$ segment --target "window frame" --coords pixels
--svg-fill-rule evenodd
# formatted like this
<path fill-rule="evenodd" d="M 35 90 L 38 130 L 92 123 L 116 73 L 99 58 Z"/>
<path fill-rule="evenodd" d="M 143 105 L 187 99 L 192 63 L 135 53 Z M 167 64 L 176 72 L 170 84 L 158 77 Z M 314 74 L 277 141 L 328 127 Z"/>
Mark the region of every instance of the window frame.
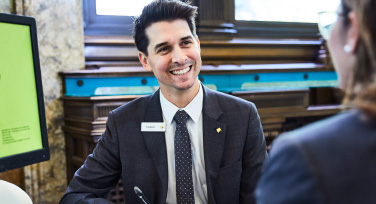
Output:
<path fill-rule="evenodd" d="M 288 38 L 295 39 L 319 39 L 320 34 L 318 28 L 317 23 L 284 22 L 260 21 L 253 21 L 235 20 L 235 10 L 230 13 L 232 22 L 224 22 L 227 23 L 233 23 L 236 33 L 232 37 L 245 38 L 279 38 L 284 39 Z M 130 36 L 132 35 L 133 23 L 134 20 L 132 16 L 114 16 L 96 15 L 96 0 L 83 0 L 84 26 L 84 35 L 95 35 L 104 36 L 123 35 Z M 235 4 L 235 0 L 230 0 L 233 5 Z M 198 4 L 197 0 L 192 3 Z M 199 20 L 197 20 L 198 24 Z"/>
<path fill-rule="evenodd" d="M 131 16 L 116 16 L 96 15 L 96 0 L 83 0 L 84 35 L 98 35 L 102 36 L 121 35 L 125 35 L 129 36 L 132 35 L 133 24 L 134 18 Z"/>
<path fill-rule="evenodd" d="M 276 38 L 287 39 L 285 38 L 292 39 L 319 39 L 321 35 L 319 31 L 318 24 L 316 23 L 292 22 L 265 21 L 257 21 L 235 20 L 235 0 L 230 0 L 233 5 L 234 10 L 232 16 L 232 20 L 234 24 L 234 28 L 237 32 L 236 37 L 243 38 Z"/>

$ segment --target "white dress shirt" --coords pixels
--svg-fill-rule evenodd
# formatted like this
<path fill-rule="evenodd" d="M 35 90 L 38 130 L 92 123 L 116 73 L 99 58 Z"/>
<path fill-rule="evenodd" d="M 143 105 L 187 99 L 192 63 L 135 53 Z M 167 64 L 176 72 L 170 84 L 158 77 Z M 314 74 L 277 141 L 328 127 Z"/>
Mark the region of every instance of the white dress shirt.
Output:
<path fill-rule="evenodd" d="M 165 135 L 166 139 L 166 143 L 168 166 L 168 189 L 166 203 L 171 204 L 176 203 L 176 188 L 175 165 L 174 142 L 176 123 L 173 119 L 175 113 L 179 110 L 185 110 L 190 117 L 187 122 L 187 127 L 191 142 L 193 168 L 192 169 L 194 191 L 195 203 L 198 204 L 207 204 L 207 189 L 205 167 L 203 141 L 203 125 L 202 118 L 203 96 L 203 92 L 200 84 L 200 90 L 193 100 L 184 108 L 180 109 L 166 99 L 160 90 L 160 101 L 163 114 L 163 117 L 166 128 Z"/>

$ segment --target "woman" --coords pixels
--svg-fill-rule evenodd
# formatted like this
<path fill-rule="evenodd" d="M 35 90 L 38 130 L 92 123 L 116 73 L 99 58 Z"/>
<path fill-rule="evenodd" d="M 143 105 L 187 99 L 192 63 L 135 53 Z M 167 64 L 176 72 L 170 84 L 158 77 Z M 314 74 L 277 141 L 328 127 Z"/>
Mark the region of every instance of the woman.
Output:
<path fill-rule="evenodd" d="M 283 203 L 290 204 L 301 203 L 305 204 L 316 203 L 353 203 L 358 204 L 376 203 L 376 0 L 342 0 L 337 12 L 332 14 L 336 16 L 336 20 L 332 26 L 324 27 L 322 31 L 331 28 L 330 34 L 327 41 L 334 65 L 339 77 L 340 88 L 345 91 L 346 96 L 344 101 L 345 105 L 354 107 L 353 109 L 330 118 L 282 135 L 273 143 L 270 155 L 270 159 L 266 164 L 256 192 L 257 201 L 261 204 L 268 204 Z"/>

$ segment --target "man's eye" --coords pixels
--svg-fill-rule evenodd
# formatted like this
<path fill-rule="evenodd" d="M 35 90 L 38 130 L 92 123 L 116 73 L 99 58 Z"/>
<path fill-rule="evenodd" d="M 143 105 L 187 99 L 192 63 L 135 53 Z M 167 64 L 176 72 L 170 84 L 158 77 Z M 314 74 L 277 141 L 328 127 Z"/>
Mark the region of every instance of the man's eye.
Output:
<path fill-rule="evenodd" d="M 164 47 L 160 49 L 159 48 L 158 53 L 160 52 L 164 52 L 168 50 L 168 48 L 166 47 Z"/>
<path fill-rule="evenodd" d="M 184 41 L 183 43 L 186 45 L 190 44 L 192 42 L 190 41 Z"/>

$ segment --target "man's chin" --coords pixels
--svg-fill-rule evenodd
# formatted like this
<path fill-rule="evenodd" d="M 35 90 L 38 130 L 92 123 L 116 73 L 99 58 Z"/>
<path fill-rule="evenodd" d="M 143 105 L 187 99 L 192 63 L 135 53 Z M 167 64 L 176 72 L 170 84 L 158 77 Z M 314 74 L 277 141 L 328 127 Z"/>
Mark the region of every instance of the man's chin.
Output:
<path fill-rule="evenodd" d="M 195 84 L 196 81 L 192 81 L 194 82 L 186 84 L 181 84 L 178 86 L 176 86 L 176 89 L 182 91 L 187 91 L 193 88 Z"/>

